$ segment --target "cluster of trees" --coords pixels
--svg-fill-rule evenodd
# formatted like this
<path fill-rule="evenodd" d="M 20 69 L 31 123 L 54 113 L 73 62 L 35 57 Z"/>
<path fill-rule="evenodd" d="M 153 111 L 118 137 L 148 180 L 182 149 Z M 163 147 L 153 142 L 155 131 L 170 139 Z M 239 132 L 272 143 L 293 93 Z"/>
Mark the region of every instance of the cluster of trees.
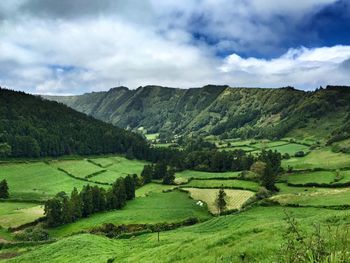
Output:
<path fill-rule="evenodd" d="M 184 159 L 180 164 L 180 169 L 191 169 L 207 171 L 215 172 L 236 171 L 248 170 L 255 161 L 255 157 L 247 153 L 242 150 L 228 151 L 220 151 L 216 150 L 209 150 L 195 151 L 187 153 Z"/>
<path fill-rule="evenodd" d="M 86 155 L 93 154 L 124 153 L 128 152 L 137 159 L 146 159 L 150 154 L 151 150 L 147 142 L 140 136 L 95 119 L 84 114 L 75 111 L 60 103 L 45 100 L 40 97 L 0 88 L 0 157 L 25 157 L 56 156 L 74 154 Z M 152 155 L 152 158 L 158 158 L 161 154 L 157 152 Z"/>
<path fill-rule="evenodd" d="M 143 183 L 145 184 L 150 183 L 153 179 L 158 180 L 162 180 L 163 184 L 173 184 L 175 179 L 175 173 L 174 169 L 168 167 L 166 163 L 164 162 L 160 162 L 155 164 L 145 165 L 143 171 L 141 172 L 141 176 L 143 179 Z"/>
<path fill-rule="evenodd" d="M 263 150 L 259 156 L 258 156 L 257 160 L 251 167 L 251 171 L 259 175 L 261 184 L 265 188 L 270 191 L 278 191 L 278 190 L 275 185 L 278 175 L 281 171 L 281 163 L 282 157 L 280 153 L 279 152 L 270 150 L 268 151 Z"/>
<path fill-rule="evenodd" d="M 47 220 L 47 225 L 51 227 L 73 222 L 80 218 L 87 217 L 93 213 L 115 209 L 120 209 L 125 205 L 127 200 L 131 200 L 135 198 L 135 187 L 137 178 L 130 176 L 123 178 L 118 178 L 110 189 L 106 190 L 97 186 L 92 186 L 88 185 L 84 186 L 80 193 L 74 188 L 70 196 L 63 192 L 58 193 L 55 197 L 46 201 L 44 210 Z"/>
<path fill-rule="evenodd" d="M 6 180 L 5 179 L 1 181 L 0 184 L 0 198 L 5 199 L 9 198 L 9 188 Z"/>

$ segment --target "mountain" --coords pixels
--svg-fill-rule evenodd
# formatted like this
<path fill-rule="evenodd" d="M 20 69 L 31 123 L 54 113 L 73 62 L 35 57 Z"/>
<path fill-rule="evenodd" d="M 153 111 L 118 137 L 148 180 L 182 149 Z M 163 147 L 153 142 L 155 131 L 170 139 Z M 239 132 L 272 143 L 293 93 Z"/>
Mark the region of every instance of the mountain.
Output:
<path fill-rule="evenodd" d="M 226 86 L 207 85 L 201 88 L 181 89 L 156 86 L 145 86 L 132 91 L 125 87 L 117 87 L 105 92 L 96 92 L 75 96 L 62 97 L 58 96 L 50 96 L 45 98 L 64 103 L 70 107 L 104 121 L 120 127 L 134 129 L 142 127 L 149 133 L 157 133 L 185 135 L 191 134 L 210 135 L 219 135 L 223 137 L 233 137 L 248 138 L 252 137 L 275 138 L 292 135 L 296 137 L 312 137 L 318 139 L 325 139 L 349 131 L 350 115 L 350 87 L 330 86 L 311 92 L 300 91 L 290 87 L 275 89 L 251 88 L 233 88 Z"/>
<path fill-rule="evenodd" d="M 139 158 L 144 159 L 149 152 L 149 147 L 146 141 L 142 137 L 138 135 L 106 123 L 76 111 L 60 103 L 52 101 L 46 100 L 40 97 L 5 89 L 0 89 L 0 156 L 24 157 L 55 156 L 74 154 L 81 154 L 86 155 L 91 154 L 124 153 L 128 152 Z"/>

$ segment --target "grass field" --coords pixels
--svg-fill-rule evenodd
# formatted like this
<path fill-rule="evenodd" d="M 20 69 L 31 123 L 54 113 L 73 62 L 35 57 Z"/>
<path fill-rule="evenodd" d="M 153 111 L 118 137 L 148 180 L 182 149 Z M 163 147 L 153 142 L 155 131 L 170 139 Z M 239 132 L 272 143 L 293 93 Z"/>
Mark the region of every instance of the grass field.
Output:
<path fill-rule="evenodd" d="M 85 160 L 77 160 L 57 161 L 51 161 L 50 164 L 51 166 L 62 169 L 73 175 L 77 177 L 84 178 L 89 175 L 100 171 L 104 169 L 91 163 L 84 159 Z"/>
<path fill-rule="evenodd" d="M 296 204 L 304 206 L 333 206 L 350 205 L 350 188 L 342 188 L 340 189 L 318 189 L 317 191 L 291 194 L 278 195 L 271 198 L 273 200 L 275 200 L 284 205 L 287 204 Z"/>
<path fill-rule="evenodd" d="M 283 232 L 286 227 L 284 210 L 292 214 L 305 229 L 310 230 L 315 222 L 319 222 L 324 226 L 335 219 L 340 219 L 339 223 L 350 223 L 350 212 L 315 208 L 257 207 L 239 214 L 216 217 L 203 223 L 170 231 L 160 233 L 160 241 L 158 242 L 156 233 L 147 234 L 129 239 L 110 239 L 100 236 L 85 234 L 77 235 L 63 239 L 51 244 L 38 247 L 10 261 L 11 262 L 45 262 L 49 263 L 70 262 L 104 263 L 111 258 L 118 262 L 160 262 L 164 263 L 177 262 L 242 262 L 241 258 L 245 257 L 243 262 L 253 262 L 266 263 L 277 262 L 276 256 L 281 245 Z"/>
<path fill-rule="evenodd" d="M 69 176 L 53 167 L 42 162 L 34 162 L 36 163 L 0 164 L 0 180 L 6 179 L 10 189 L 10 198 L 25 199 L 33 200 L 32 199 L 44 200 L 57 194 L 58 192 L 63 191 L 70 193 L 74 187 L 81 189 L 87 182 L 75 179 Z M 93 185 L 95 184 L 89 183 Z"/>
<path fill-rule="evenodd" d="M 238 180 L 217 180 L 215 179 L 211 180 L 193 180 L 186 184 L 181 187 L 185 187 L 210 188 L 221 188 L 219 187 L 228 188 L 233 188 L 257 191 L 260 187 L 258 183 L 252 181 Z"/>
<path fill-rule="evenodd" d="M 292 174 L 283 176 L 286 180 L 287 179 L 288 183 L 295 184 L 304 184 L 311 183 L 326 184 L 330 184 L 335 181 L 334 180 L 336 176 L 336 173 L 332 171 L 319 171 L 315 172 L 305 172 L 296 174 Z"/>
<path fill-rule="evenodd" d="M 285 154 L 286 153 L 292 156 L 294 156 L 294 154 L 300 151 L 306 152 L 305 153 L 309 151 L 309 147 L 304 145 L 292 143 L 288 143 L 290 144 L 286 144 L 278 146 L 269 147 L 268 150 L 272 150 L 275 151 L 275 150 L 281 153 L 281 154 Z"/>
<path fill-rule="evenodd" d="M 209 172 L 195 171 L 191 170 L 187 170 L 185 171 L 179 172 L 175 174 L 176 178 L 178 182 L 185 182 L 189 180 L 190 179 L 206 179 L 225 178 L 238 178 L 241 172 L 225 172 L 221 173 Z"/>
<path fill-rule="evenodd" d="M 135 195 L 136 193 L 136 197 L 142 197 L 148 195 L 152 193 L 161 193 L 161 192 L 169 190 L 174 189 L 175 186 L 170 185 L 166 185 L 155 183 L 149 183 L 137 189 Z"/>
<path fill-rule="evenodd" d="M 151 193 L 146 197 L 140 197 L 128 202 L 126 206 L 121 210 L 106 212 L 92 215 L 88 218 L 82 219 L 74 223 L 55 228 L 50 231 L 55 236 L 61 236 L 70 234 L 94 227 L 104 223 L 125 224 L 147 223 L 178 222 L 191 217 L 195 217 L 201 220 L 208 219 L 210 216 L 207 210 L 195 204 L 195 201 L 189 198 L 188 194 L 178 191 L 175 191 L 167 193 Z"/>
<path fill-rule="evenodd" d="M 295 169 L 303 169 L 322 168 L 337 169 L 346 167 L 350 167 L 350 154 L 334 153 L 328 148 L 324 148 L 322 149 L 317 149 L 313 151 L 305 157 L 297 158 L 292 158 L 288 160 L 284 160 L 282 163 L 283 167 L 287 168 L 289 165 Z"/>
<path fill-rule="evenodd" d="M 215 203 L 218 195 L 219 189 L 207 189 L 189 188 L 185 188 L 186 191 L 188 191 L 191 197 L 196 200 L 200 200 L 206 203 L 208 208 L 211 213 L 216 214 L 219 212 Z M 254 195 L 254 192 L 243 190 L 236 190 L 226 189 L 225 192 L 227 196 L 226 197 L 227 206 L 226 208 L 227 210 L 240 209 L 245 202 Z"/>
<path fill-rule="evenodd" d="M 23 224 L 31 222 L 40 217 L 43 216 L 43 207 L 40 205 L 32 203 L 10 202 L 0 202 L 0 226 L 8 228 L 9 227 L 16 227 Z M 1 238 L 1 232 L 0 235 Z"/>
<path fill-rule="evenodd" d="M 129 160 L 123 157 L 117 156 L 112 157 L 105 157 L 90 159 L 90 161 L 86 160 L 80 160 L 58 161 L 50 162 L 50 165 L 64 170 L 77 177 L 85 178 L 90 175 L 104 170 L 106 171 L 102 173 L 88 179 L 94 181 L 112 183 L 119 177 L 124 177 L 130 174 L 140 174 L 146 162 L 137 160 Z"/>

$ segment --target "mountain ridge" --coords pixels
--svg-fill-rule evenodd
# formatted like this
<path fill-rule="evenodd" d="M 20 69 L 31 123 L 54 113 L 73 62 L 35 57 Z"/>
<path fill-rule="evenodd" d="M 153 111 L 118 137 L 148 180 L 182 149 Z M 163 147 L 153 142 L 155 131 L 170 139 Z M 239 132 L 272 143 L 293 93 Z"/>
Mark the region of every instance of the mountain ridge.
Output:
<path fill-rule="evenodd" d="M 257 137 L 278 137 L 287 136 L 289 132 L 314 129 L 315 123 L 323 126 L 316 137 L 323 138 L 329 137 L 336 133 L 343 132 L 342 128 L 338 129 L 332 128 L 334 122 L 347 123 L 347 115 L 349 108 L 345 101 L 350 100 L 350 88 L 345 86 L 329 86 L 312 91 L 302 91 L 292 87 L 272 88 L 233 88 L 226 85 L 207 85 L 201 88 L 182 89 L 157 86 L 147 86 L 132 90 L 125 87 L 116 87 L 104 92 L 86 93 L 82 95 L 64 97 L 56 96 L 45 96 L 45 98 L 63 103 L 72 108 L 114 125 L 124 128 L 136 129 L 142 127 L 150 133 L 159 133 L 185 135 L 193 134 L 208 135 L 215 135 L 244 138 Z M 326 117 L 328 124 L 322 124 Z M 336 118 L 330 122 L 329 119 Z"/>

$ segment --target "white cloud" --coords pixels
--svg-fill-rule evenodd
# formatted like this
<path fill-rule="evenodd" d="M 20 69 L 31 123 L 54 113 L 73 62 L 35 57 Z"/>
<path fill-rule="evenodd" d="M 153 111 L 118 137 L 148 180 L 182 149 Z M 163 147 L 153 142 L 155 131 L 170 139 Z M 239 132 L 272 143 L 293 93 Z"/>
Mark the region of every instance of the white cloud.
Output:
<path fill-rule="evenodd" d="M 308 49 L 304 47 L 297 49 L 291 49 L 286 53 L 279 57 L 271 60 L 252 58 L 243 58 L 236 54 L 232 54 L 226 58 L 222 66 L 220 66 L 220 70 L 231 76 L 237 76 L 236 83 L 240 83 L 244 85 L 247 85 L 249 80 L 251 85 L 256 86 L 259 84 L 265 86 L 271 86 L 273 87 L 285 85 L 291 85 L 306 89 L 313 89 L 319 85 L 336 84 L 349 84 L 348 72 L 340 70 L 344 62 L 350 59 L 350 46 L 334 46 L 320 48 Z"/>
<path fill-rule="evenodd" d="M 292 85 L 301 88 L 311 89 L 324 84 L 348 84 L 347 70 L 350 54 L 348 46 L 339 46 L 311 49 L 303 48 L 291 49 L 283 55 L 270 60 L 258 58 L 245 58 L 237 55 L 248 50 L 280 54 L 280 42 L 298 34 L 292 27 L 307 14 L 327 4 L 333 3 L 334 0 L 267 1 L 257 0 L 250 1 L 232 0 L 157 1 L 155 0 L 143 1 L 141 6 L 138 1 L 93 1 L 82 8 L 78 5 L 79 1 L 61 0 L 58 6 L 56 1 L 32 0 L 17 0 L 12 2 L 0 1 L 0 9 L 8 11 L 0 13 L 0 85 L 36 93 L 55 94 L 80 93 L 95 90 L 105 90 L 120 84 L 133 88 L 150 84 L 183 87 L 201 86 L 210 83 L 237 86 L 265 86 L 274 87 Z M 214 46 L 193 36 L 193 31 L 201 33 L 208 37 L 217 38 Z M 224 58 L 216 56 L 216 51 L 235 50 L 235 53 Z M 273 18 L 280 15 L 288 17 L 288 23 L 271 23 Z"/>

